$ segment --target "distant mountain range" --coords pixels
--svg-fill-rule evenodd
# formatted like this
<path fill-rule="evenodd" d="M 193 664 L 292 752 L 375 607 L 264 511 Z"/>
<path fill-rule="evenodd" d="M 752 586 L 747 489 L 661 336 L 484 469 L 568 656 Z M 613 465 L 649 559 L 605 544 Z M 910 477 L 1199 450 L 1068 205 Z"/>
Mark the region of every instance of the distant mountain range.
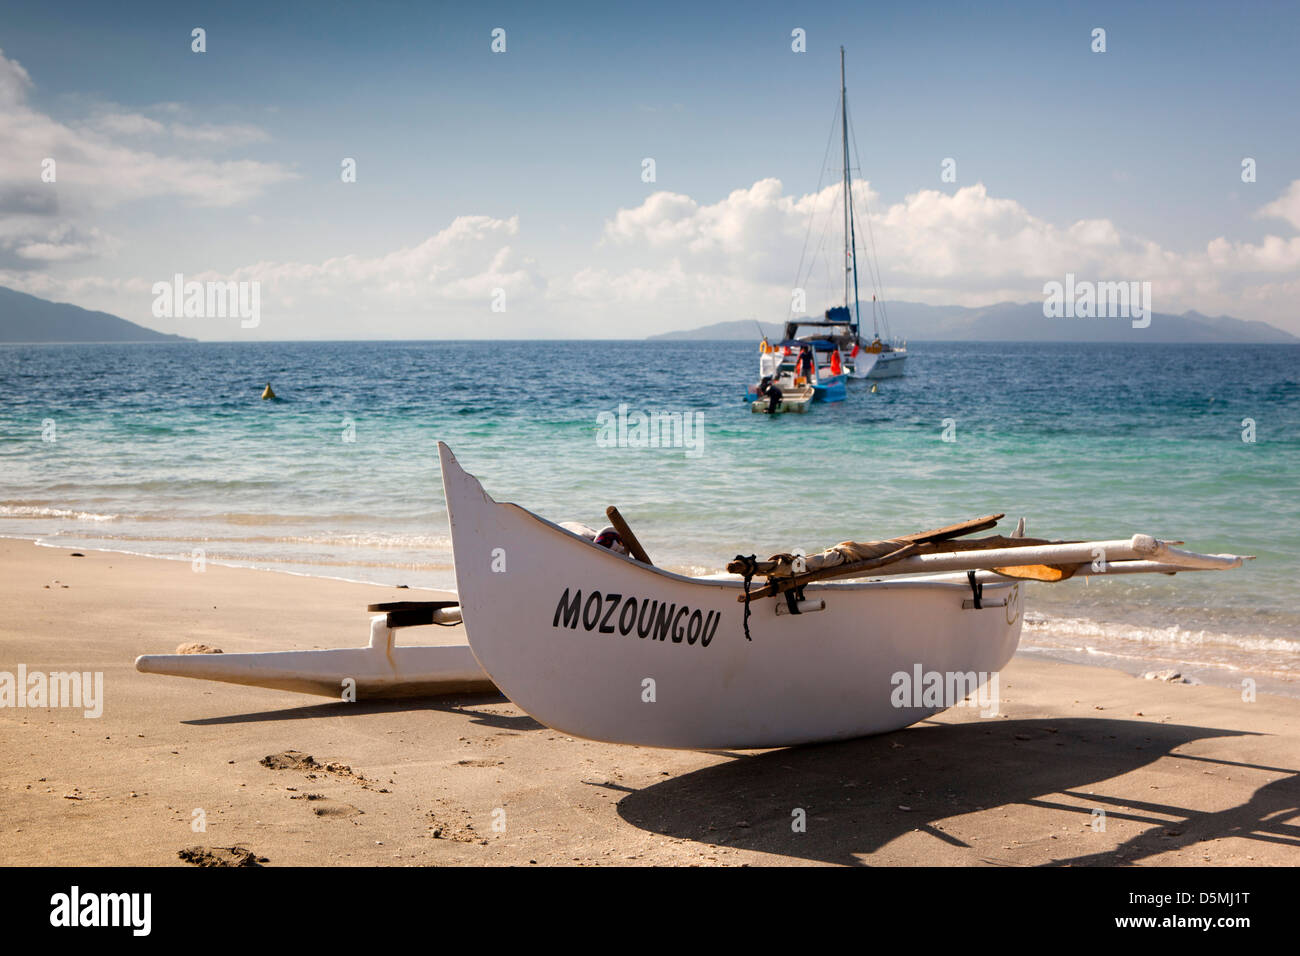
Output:
<path fill-rule="evenodd" d="M 1180 315 L 1153 313 L 1148 328 L 1133 328 L 1130 318 L 1046 318 L 1041 303 L 1001 303 L 984 307 L 938 306 L 896 301 L 887 305 L 892 334 L 905 340 L 972 341 L 1182 343 L 1300 343 L 1298 337 L 1262 321 L 1244 320 L 1226 316 L 1211 317 L 1192 311 Z M 783 324 L 748 319 L 715 323 L 695 329 L 665 333 L 648 337 L 655 340 L 754 340 L 760 333 L 772 339 L 783 334 Z M 863 309 L 863 326 L 870 331 L 869 309 Z"/>
<path fill-rule="evenodd" d="M 1227 316 L 1210 317 L 1191 310 L 1181 315 L 1154 313 L 1147 328 L 1133 328 L 1129 319 L 1045 318 L 1041 303 L 1005 303 L 975 308 L 896 302 L 887 306 L 893 335 L 907 340 L 1057 342 L 1203 343 L 1300 343 L 1300 338 L 1262 321 L 1243 320 Z M 107 313 L 87 310 L 70 304 L 53 302 L 0 286 L 0 343 L 188 342 L 196 340 L 173 334 L 161 333 Z M 783 333 L 782 323 L 733 320 L 648 337 L 652 340 L 752 340 L 761 334 L 774 339 Z M 864 309 L 864 327 L 871 327 Z"/>
<path fill-rule="evenodd" d="M 70 304 L 53 302 L 0 286 L 0 343 L 19 343 L 181 342 L 194 340 L 177 335 L 160 333 L 107 313 L 87 310 Z"/>

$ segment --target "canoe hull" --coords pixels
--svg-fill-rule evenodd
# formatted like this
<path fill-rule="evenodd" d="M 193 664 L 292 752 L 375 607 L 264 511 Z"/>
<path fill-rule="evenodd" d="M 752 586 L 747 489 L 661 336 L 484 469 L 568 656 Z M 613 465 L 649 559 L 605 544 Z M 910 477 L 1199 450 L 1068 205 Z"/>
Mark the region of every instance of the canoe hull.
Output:
<path fill-rule="evenodd" d="M 746 641 L 739 582 L 681 577 L 596 547 L 515 505 L 494 502 L 442 444 L 440 448 L 464 627 L 475 658 L 501 691 L 536 719 L 562 732 L 597 740 L 678 749 L 753 749 L 841 739 L 896 730 L 945 709 L 945 703 L 899 701 L 897 674 L 972 674 L 980 685 L 1004 666 L 1016 648 L 1021 626 L 1018 584 L 989 580 L 984 589 L 985 608 L 963 610 L 972 593 L 964 584 L 920 581 L 809 584 L 805 597 L 826 602 L 824 611 L 780 615 L 772 598 L 753 602 Z"/>

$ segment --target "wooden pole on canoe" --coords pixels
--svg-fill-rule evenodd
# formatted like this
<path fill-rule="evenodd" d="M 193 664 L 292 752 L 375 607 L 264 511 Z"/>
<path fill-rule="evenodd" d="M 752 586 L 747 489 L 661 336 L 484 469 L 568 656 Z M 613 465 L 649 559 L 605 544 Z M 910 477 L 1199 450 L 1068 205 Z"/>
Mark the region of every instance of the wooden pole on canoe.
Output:
<path fill-rule="evenodd" d="M 631 555 L 637 560 L 647 565 L 654 566 L 645 550 L 615 506 L 609 506 L 606 510 L 607 517 Z"/>
<path fill-rule="evenodd" d="M 964 542 L 954 541 L 910 543 L 883 557 L 792 575 L 772 578 L 762 587 L 749 591 L 748 600 L 784 592 L 809 582 L 826 578 L 856 576 L 870 570 L 880 574 L 919 574 L 987 569 L 1011 577 L 1053 581 L 1065 579 L 1081 571 L 1086 575 L 1099 550 L 1106 558 L 1108 568 L 1119 569 L 1125 563 L 1141 564 L 1141 571 L 1216 570 L 1237 567 L 1251 556 L 1198 554 L 1177 549 L 1168 543 L 1140 533 L 1128 539 L 1082 542 L 1062 542 L 1028 538 L 1003 538 L 998 536 Z M 727 569 L 733 573 L 743 573 L 738 562 L 731 562 Z M 747 600 L 746 594 L 737 596 L 738 603 Z"/>

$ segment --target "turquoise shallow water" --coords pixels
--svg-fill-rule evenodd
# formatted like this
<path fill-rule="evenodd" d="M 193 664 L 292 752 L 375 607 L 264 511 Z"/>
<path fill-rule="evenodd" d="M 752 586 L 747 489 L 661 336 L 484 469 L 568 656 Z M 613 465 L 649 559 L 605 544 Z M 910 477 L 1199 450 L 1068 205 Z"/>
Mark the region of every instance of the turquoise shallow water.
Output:
<path fill-rule="evenodd" d="M 0 347 L 0 534 L 175 557 L 274 568 L 418 587 L 453 584 L 435 441 L 445 439 L 492 493 L 553 519 L 602 524 L 605 504 L 618 503 L 658 563 L 685 570 L 718 570 L 738 552 L 769 552 L 912 531 L 996 510 L 1027 517 L 1029 533 L 1049 537 L 1122 537 L 1138 531 L 1186 541 L 1195 550 L 1258 554 L 1245 570 L 1171 578 L 1140 576 L 1031 587 L 1024 645 L 1028 651 L 1137 669 L 1167 661 L 1203 679 L 1226 681 L 1244 672 L 1283 686 L 1300 676 L 1300 346 L 914 344 L 906 378 L 881 382 L 877 395 L 853 382 L 848 401 L 777 419 L 752 415 L 740 398 L 758 363 L 751 343 L 543 342 L 299 343 Z M 600 415 L 676 412 L 702 422 L 702 440 L 692 448 L 605 447 Z M 1256 441 L 1242 441 L 1243 419 L 1253 419 Z M 282 400 L 259 400 L 268 379 Z"/>

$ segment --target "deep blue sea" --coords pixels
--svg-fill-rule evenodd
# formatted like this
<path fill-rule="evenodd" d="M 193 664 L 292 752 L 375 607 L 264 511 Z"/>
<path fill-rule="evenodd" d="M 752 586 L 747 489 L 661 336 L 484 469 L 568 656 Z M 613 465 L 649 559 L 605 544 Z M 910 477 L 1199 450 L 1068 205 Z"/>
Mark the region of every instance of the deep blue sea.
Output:
<path fill-rule="evenodd" d="M 1004 510 L 1004 533 L 1024 514 L 1031 535 L 1073 539 L 1151 533 L 1201 551 L 1256 554 L 1245 569 L 1216 573 L 1122 577 L 1030 586 L 1025 651 L 1128 668 L 1175 666 L 1205 681 L 1300 685 L 1300 346 L 1230 346 L 914 343 L 905 378 L 851 386 L 848 401 L 778 418 L 752 414 L 741 396 L 757 370 L 757 349 L 749 342 L 535 342 L 531 341 L 0 346 L 0 533 L 68 545 L 228 563 L 417 587 L 452 586 L 453 576 L 435 442 L 444 439 L 491 493 L 550 518 L 602 525 L 605 504 L 618 504 L 657 563 L 689 572 L 720 570 L 736 553 L 817 550 L 841 540 L 890 536 Z M 611 447 L 602 439 L 601 414 L 619 415 L 634 424 L 636 413 L 681 414 L 703 425 L 688 447 Z M 268 381 L 280 398 L 260 400 Z"/>

